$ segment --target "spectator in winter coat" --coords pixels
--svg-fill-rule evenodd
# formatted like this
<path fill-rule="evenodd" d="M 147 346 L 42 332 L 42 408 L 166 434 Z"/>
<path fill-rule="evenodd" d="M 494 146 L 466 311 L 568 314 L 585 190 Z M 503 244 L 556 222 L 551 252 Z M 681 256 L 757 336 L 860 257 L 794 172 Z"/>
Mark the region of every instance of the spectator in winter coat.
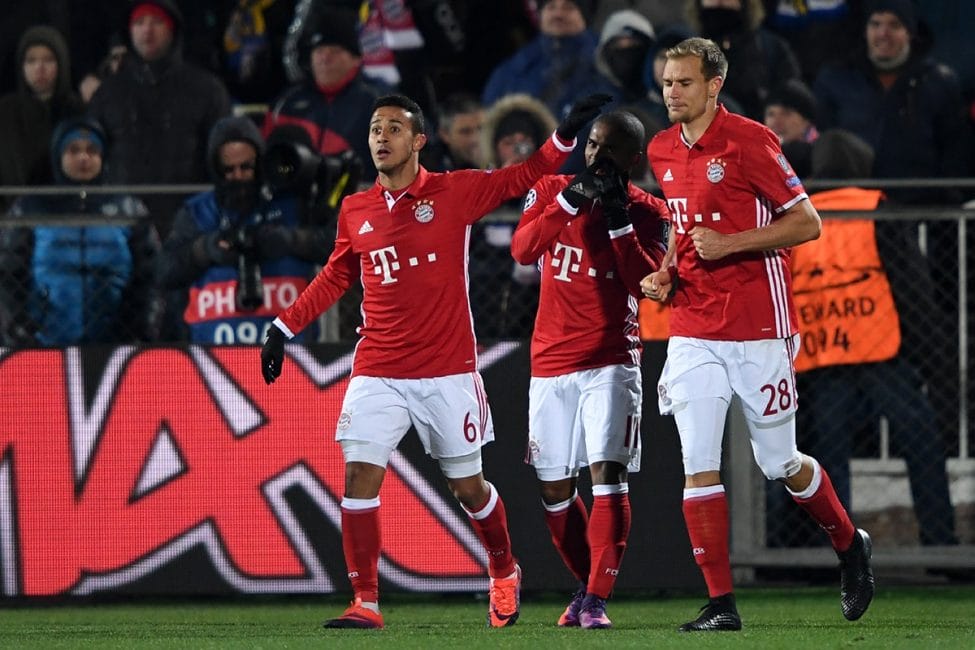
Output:
<path fill-rule="evenodd" d="M 106 163 L 109 183 L 203 183 L 208 179 L 205 163 L 207 135 L 215 122 L 230 111 L 229 99 L 223 84 L 213 75 L 194 65 L 183 61 L 181 53 L 182 15 L 172 0 L 138 1 L 131 3 L 128 13 L 130 45 L 129 52 L 117 73 L 106 78 L 91 99 L 88 113 L 102 124 L 112 144 Z M 146 198 L 152 219 L 163 236 L 168 232 L 172 217 L 182 198 L 174 195 L 155 195 Z"/>
<path fill-rule="evenodd" d="M 602 87 L 594 88 L 594 79 L 600 78 L 595 66 L 596 35 L 587 28 L 591 12 L 591 3 L 586 0 L 544 0 L 539 3 L 539 35 L 498 66 L 491 74 L 482 94 L 482 104 L 490 106 L 503 96 L 515 93 L 526 93 L 542 101 L 557 119 L 565 115 L 574 100 L 595 91 L 607 91 Z"/>
<path fill-rule="evenodd" d="M 841 128 L 852 132 L 867 142 L 875 152 L 872 175 L 879 178 L 909 178 L 964 177 L 971 173 L 971 138 L 958 80 L 951 68 L 930 58 L 919 40 L 916 10 L 910 0 L 874 0 L 867 7 L 863 47 L 859 48 L 845 65 L 832 65 L 822 68 L 813 87 L 818 103 L 817 124 L 820 129 Z M 896 189 L 887 193 L 890 198 L 907 203 L 956 201 L 961 199 L 943 190 Z"/>
<path fill-rule="evenodd" d="M 52 179 L 49 150 L 53 127 L 64 118 L 82 113 L 81 100 L 72 92 L 67 46 L 62 35 L 50 26 L 34 26 L 27 30 L 20 39 L 17 49 L 18 75 L 18 90 L 0 99 L 0 185 L 22 185 L 47 183 Z M 0 208 L 8 207 L 5 201 Z"/>
<path fill-rule="evenodd" d="M 317 13 L 317 25 L 309 27 L 299 56 L 309 73 L 308 78 L 285 91 L 265 117 L 263 134 L 266 138 L 276 127 L 295 123 L 307 131 L 316 149 L 324 155 L 337 155 L 350 149 L 355 151 L 362 165 L 364 181 L 372 181 L 376 175 L 366 141 L 361 136 L 368 131 L 372 103 L 382 92 L 379 86 L 367 80 L 362 73 L 362 60 L 358 32 L 358 21 L 356 13 L 342 9 L 328 9 Z"/>
<path fill-rule="evenodd" d="M 16 200 L 9 215 L 12 219 L 59 217 L 63 219 L 82 217 L 78 225 L 40 225 L 0 230 L 0 329 L 4 346 L 59 346 L 92 343 L 114 343 L 156 340 L 161 306 L 155 286 L 155 264 L 159 249 L 158 234 L 146 218 L 145 204 L 133 197 L 79 192 L 61 195 L 27 195 Z M 57 184 L 77 187 L 102 183 L 107 140 L 101 128 L 89 118 L 75 117 L 58 124 L 49 147 Z M 99 222 L 109 218 L 123 222 Z"/>

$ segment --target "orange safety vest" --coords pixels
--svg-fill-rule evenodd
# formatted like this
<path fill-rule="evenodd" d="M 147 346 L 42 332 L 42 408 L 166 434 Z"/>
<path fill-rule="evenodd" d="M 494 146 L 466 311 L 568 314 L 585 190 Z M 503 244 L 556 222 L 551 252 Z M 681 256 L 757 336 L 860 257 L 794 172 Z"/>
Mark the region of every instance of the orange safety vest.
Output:
<path fill-rule="evenodd" d="M 795 364 L 796 370 L 801 372 L 821 367 L 884 361 L 897 355 L 901 340 L 899 320 L 887 276 L 877 249 L 874 221 L 869 219 L 845 220 L 825 218 L 819 239 L 802 244 L 793 250 L 792 259 L 793 291 L 802 342 Z M 820 212 L 837 211 L 875 210 L 883 196 L 881 191 L 855 188 L 842 188 L 811 195 L 810 201 Z"/>
<path fill-rule="evenodd" d="M 638 318 L 640 335 L 642 341 L 659 340 L 667 341 L 669 337 L 669 327 L 670 303 L 662 303 L 643 298 L 639 302 Z"/>

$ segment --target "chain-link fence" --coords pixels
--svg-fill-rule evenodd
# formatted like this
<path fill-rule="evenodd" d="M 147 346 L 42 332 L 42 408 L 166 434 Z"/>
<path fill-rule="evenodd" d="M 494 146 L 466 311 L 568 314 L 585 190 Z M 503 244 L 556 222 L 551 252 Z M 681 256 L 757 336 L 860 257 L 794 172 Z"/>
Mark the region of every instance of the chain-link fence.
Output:
<path fill-rule="evenodd" d="M 971 452 L 975 419 L 969 361 L 972 354 L 972 323 L 967 314 L 973 299 L 970 253 L 975 211 L 922 207 L 880 210 L 876 212 L 824 213 L 824 240 L 831 248 L 796 252 L 793 266 L 795 295 L 802 331 L 802 348 L 797 361 L 797 387 L 799 395 L 798 448 L 820 460 L 857 525 L 867 529 L 874 539 L 878 564 L 972 577 L 975 563 L 975 463 Z M 797 567 L 831 566 L 836 562 L 826 539 L 781 486 L 764 481 L 753 464 L 741 415 L 736 412 L 730 427 L 726 482 L 730 484 L 733 511 L 733 562 L 747 574 L 757 567 L 790 573 Z M 867 237 L 875 238 L 875 247 L 864 245 Z"/>

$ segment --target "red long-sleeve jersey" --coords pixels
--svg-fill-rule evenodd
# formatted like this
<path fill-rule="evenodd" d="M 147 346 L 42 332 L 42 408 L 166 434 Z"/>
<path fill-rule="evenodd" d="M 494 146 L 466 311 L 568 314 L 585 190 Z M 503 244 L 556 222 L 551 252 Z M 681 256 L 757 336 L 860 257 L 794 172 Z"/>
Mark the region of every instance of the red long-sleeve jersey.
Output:
<path fill-rule="evenodd" d="M 524 163 L 493 171 L 464 170 L 440 174 L 421 170 L 409 187 L 392 193 L 379 184 L 344 199 L 338 219 L 336 246 L 325 267 L 278 320 L 292 336 L 333 304 L 349 287 L 358 273 L 363 284 L 362 325 L 351 374 L 391 378 L 431 378 L 476 370 L 475 338 L 468 294 L 468 255 L 470 225 L 508 199 L 522 196 L 538 178 L 559 168 L 572 149 L 553 136 Z"/>
<path fill-rule="evenodd" d="M 671 215 L 663 201 L 630 184 L 628 190 L 631 201 L 629 212 L 633 225 L 609 232 L 599 203 L 583 205 L 574 216 L 569 205 L 556 198 L 571 180 L 569 176 L 548 176 L 539 181 L 528 194 L 522 218 L 513 236 L 512 255 L 522 264 L 540 263 L 541 273 L 540 299 L 531 346 L 532 376 L 546 377 L 619 363 L 639 364 L 641 349 L 637 319 L 637 304 L 641 293 L 639 285 L 641 278 L 658 269 L 665 252 L 664 232 Z"/>

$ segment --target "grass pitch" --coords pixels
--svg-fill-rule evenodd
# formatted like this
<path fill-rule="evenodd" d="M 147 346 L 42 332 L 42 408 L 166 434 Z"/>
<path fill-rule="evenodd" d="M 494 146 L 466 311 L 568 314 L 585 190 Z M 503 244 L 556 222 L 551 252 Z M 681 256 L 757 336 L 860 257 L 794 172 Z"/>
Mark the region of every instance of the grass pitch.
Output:
<path fill-rule="evenodd" d="M 439 648 L 628 648 L 892 648 L 975 648 L 975 587 L 882 587 L 862 621 L 846 622 L 840 612 L 837 589 L 815 588 L 783 589 L 741 589 L 737 600 L 745 629 L 738 633 L 677 634 L 676 626 L 695 617 L 703 597 L 620 597 L 610 601 L 609 613 L 615 625 L 611 630 L 558 629 L 555 623 L 569 597 L 529 596 L 523 599 L 521 618 L 514 627 L 491 630 L 485 627 L 486 601 L 471 597 L 391 596 L 382 603 L 387 628 L 380 631 L 324 630 L 320 622 L 343 611 L 346 602 L 333 596 L 316 599 L 301 597 L 254 601 L 205 600 L 152 602 L 95 601 L 84 604 L 0 604 L 0 648 L 392 648 L 396 650 Z"/>

